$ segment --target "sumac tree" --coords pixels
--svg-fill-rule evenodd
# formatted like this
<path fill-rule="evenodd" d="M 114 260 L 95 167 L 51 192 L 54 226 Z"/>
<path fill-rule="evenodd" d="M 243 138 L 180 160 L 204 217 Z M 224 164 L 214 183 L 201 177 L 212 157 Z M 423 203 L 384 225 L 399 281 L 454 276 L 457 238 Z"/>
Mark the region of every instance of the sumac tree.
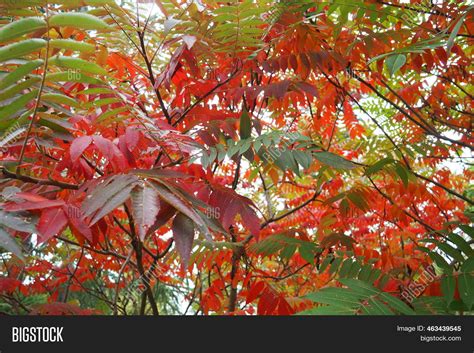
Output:
<path fill-rule="evenodd" d="M 474 7 L 458 1 L 371 1 L 163 0 L 118 1 L 110 0 L 1 0 L 0 5 L 0 186 L 0 244 L 1 248 L 0 311 L 12 314 L 259 314 L 263 315 L 314 314 L 391 314 L 462 313 L 474 310 L 474 280 L 472 158 L 472 52 Z"/>

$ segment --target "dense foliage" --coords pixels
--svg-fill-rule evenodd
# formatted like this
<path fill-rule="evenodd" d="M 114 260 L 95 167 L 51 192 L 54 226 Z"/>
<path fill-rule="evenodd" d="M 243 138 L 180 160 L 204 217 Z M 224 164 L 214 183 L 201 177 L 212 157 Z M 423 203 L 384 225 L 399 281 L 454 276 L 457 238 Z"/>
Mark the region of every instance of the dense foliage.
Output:
<path fill-rule="evenodd" d="M 474 281 L 472 151 L 474 146 L 472 70 L 474 7 L 460 1 L 403 1 L 217 0 L 0 0 L 0 248 L 0 312 L 11 314 L 256 314 L 265 315 L 310 314 L 465 314 L 474 311 Z"/>

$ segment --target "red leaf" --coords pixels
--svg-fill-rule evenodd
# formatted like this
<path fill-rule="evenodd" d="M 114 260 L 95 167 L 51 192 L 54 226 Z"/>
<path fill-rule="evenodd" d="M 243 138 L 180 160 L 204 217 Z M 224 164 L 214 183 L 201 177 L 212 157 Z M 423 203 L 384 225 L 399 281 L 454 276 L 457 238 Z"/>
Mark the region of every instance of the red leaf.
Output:
<path fill-rule="evenodd" d="M 222 199 L 222 204 L 227 203 L 227 207 L 226 207 L 221 220 L 222 220 L 222 224 L 225 229 L 229 229 L 229 228 L 233 223 L 236 216 L 240 211 L 240 206 L 237 201 L 230 199 L 231 200 L 226 200 Z"/>
<path fill-rule="evenodd" d="M 11 293 L 21 286 L 21 282 L 18 280 L 10 278 L 9 278 L 4 277 L 0 278 L 0 293 Z"/>
<path fill-rule="evenodd" d="M 137 145 L 139 140 L 140 135 L 138 130 L 134 128 L 128 127 L 126 130 L 125 136 L 125 140 L 129 151 L 133 151 Z"/>
<path fill-rule="evenodd" d="M 194 225 L 193 221 L 182 213 L 178 213 L 174 219 L 172 228 L 174 241 L 176 249 L 180 256 L 184 267 L 188 266 L 190 256 L 194 239 Z"/>
<path fill-rule="evenodd" d="M 216 185 L 214 185 L 212 193 L 209 200 L 209 204 L 219 209 L 221 214 L 219 219 L 226 230 L 234 221 L 237 214 L 241 215 L 243 225 L 249 229 L 254 236 L 258 236 L 260 229 L 260 221 L 253 208 L 253 204 L 251 200 L 236 193 L 234 190 Z"/>
<path fill-rule="evenodd" d="M 29 201 L 21 203 L 15 204 L 8 204 L 3 208 L 7 211 L 21 211 L 30 210 L 41 209 L 60 206 L 64 205 L 64 201 L 60 200 L 46 200 L 47 201 L 31 202 Z"/>
<path fill-rule="evenodd" d="M 312 85 L 308 83 L 304 82 L 297 82 L 296 85 L 296 87 L 305 92 L 309 95 L 313 97 L 319 97 L 317 89 Z"/>
<path fill-rule="evenodd" d="M 161 200 L 160 199 L 159 205 L 160 203 L 160 209 L 157 215 L 155 223 L 150 227 L 147 233 L 147 235 L 154 233 L 154 232 L 160 228 L 170 220 L 175 214 L 177 212 L 176 209 L 171 206 L 167 203 Z"/>
<path fill-rule="evenodd" d="M 14 193 L 15 198 L 17 197 L 27 201 L 37 202 L 41 201 L 45 201 L 50 200 L 42 196 L 36 194 L 24 192 L 19 192 L 15 194 Z"/>
<path fill-rule="evenodd" d="M 158 193 L 155 188 L 146 183 L 143 184 L 138 186 L 132 191 L 131 196 L 134 217 L 138 228 L 138 232 L 141 240 L 143 240 L 148 230 L 154 223 L 160 207 L 159 202 Z"/>
<path fill-rule="evenodd" d="M 59 302 L 52 302 L 54 303 L 41 304 L 36 306 L 30 313 L 30 315 L 88 315 L 99 314 L 100 312 L 94 309 L 82 309 L 78 306 L 72 304 Z"/>
<path fill-rule="evenodd" d="M 82 136 L 77 138 L 71 143 L 70 150 L 71 161 L 74 162 L 77 160 L 92 142 L 92 137 L 90 136 Z"/>
<path fill-rule="evenodd" d="M 240 213 L 245 226 L 247 226 L 251 232 L 257 239 L 258 241 L 258 237 L 260 230 L 260 221 L 256 214 L 255 213 L 248 205 L 242 207 Z"/>
<path fill-rule="evenodd" d="M 263 95 L 266 97 L 274 97 L 278 99 L 282 99 L 285 95 L 288 89 L 290 84 L 290 80 L 285 80 L 280 82 L 267 85 L 264 89 L 265 94 Z"/>
<path fill-rule="evenodd" d="M 80 208 L 72 205 L 67 205 L 63 208 L 66 213 L 68 217 L 71 228 L 72 228 L 86 238 L 89 242 L 93 243 L 93 238 L 91 230 L 87 224 L 84 220 L 84 216 Z"/>
<path fill-rule="evenodd" d="M 267 288 L 263 291 L 257 306 L 257 311 L 259 315 L 269 315 L 273 313 L 273 312 L 276 308 L 278 304 L 278 296 L 275 295 L 271 289 Z"/>
<path fill-rule="evenodd" d="M 246 299 L 246 303 L 248 304 L 254 301 L 260 294 L 263 290 L 265 286 L 265 282 L 261 281 L 254 283 L 250 290 L 249 291 Z"/>
<path fill-rule="evenodd" d="M 294 313 L 295 312 L 294 310 L 286 300 L 284 297 L 280 296 L 278 302 L 278 315 L 290 315 Z"/>
<path fill-rule="evenodd" d="M 66 227 L 67 223 L 67 218 L 62 208 L 50 208 L 43 211 L 39 220 L 37 228 L 40 234 L 39 239 L 38 238 L 40 244 L 48 240 L 55 235 L 59 234 Z"/>
<path fill-rule="evenodd" d="M 126 160 L 124 156 L 117 146 L 111 141 L 100 136 L 95 135 L 97 136 L 93 136 L 93 140 L 94 144 L 104 157 L 109 160 L 114 167 L 118 170 L 122 171 L 127 168 Z"/>

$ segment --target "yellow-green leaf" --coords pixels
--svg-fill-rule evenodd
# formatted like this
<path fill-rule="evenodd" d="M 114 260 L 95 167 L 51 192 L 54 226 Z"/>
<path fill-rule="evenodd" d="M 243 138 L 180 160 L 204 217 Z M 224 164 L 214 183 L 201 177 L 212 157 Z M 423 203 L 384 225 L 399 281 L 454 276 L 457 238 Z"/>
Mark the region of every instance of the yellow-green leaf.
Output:
<path fill-rule="evenodd" d="M 34 38 L 36 39 L 30 39 L 15 43 L 10 44 L 0 48 L 0 62 L 5 61 L 10 59 L 19 58 L 36 51 L 46 46 L 46 41 L 43 39 Z"/>
<path fill-rule="evenodd" d="M 406 62 L 406 56 L 402 54 L 392 54 L 394 55 L 390 55 L 385 61 L 385 65 L 386 64 L 390 74 L 390 76 L 393 76 Z"/>
<path fill-rule="evenodd" d="M 52 16 L 49 21 L 50 26 L 68 26 L 76 28 L 84 29 L 89 30 L 102 30 L 110 28 L 108 24 L 102 20 L 94 16 L 88 14 L 82 13 L 63 13 Z"/>
<path fill-rule="evenodd" d="M 37 93 L 38 90 L 35 90 L 23 95 L 8 105 L 4 107 L 0 108 L 0 119 L 2 120 L 6 119 L 24 107 L 28 102 L 36 97 Z"/>
<path fill-rule="evenodd" d="M 43 101 L 62 104 L 73 107 L 79 107 L 79 105 L 77 101 L 70 97 L 60 94 L 53 93 L 49 93 L 47 94 L 43 94 L 41 98 L 42 98 Z"/>
<path fill-rule="evenodd" d="M 17 82 L 20 79 L 28 74 L 32 71 L 36 69 L 43 64 L 43 60 L 39 59 L 38 60 L 34 60 L 26 63 L 26 64 L 20 66 L 13 71 L 7 74 L 0 82 L 0 89 L 2 89 Z"/>
<path fill-rule="evenodd" d="M 19 37 L 25 34 L 33 32 L 40 29 L 46 29 L 46 22 L 44 19 L 37 17 L 30 17 L 28 18 L 24 18 L 10 23 L 4 26 L 0 30 L 0 42 L 5 42 Z"/>
<path fill-rule="evenodd" d="M 82 71 L 94 74 L 104 75 L 107 74 L 107 71 L 98 65 L 79 58 L 63 56 L 57 56 L 49 59 L 49 64 L 57 66 L 77 70 L 77 74 L 81 75 L 80 74 Z"/>
<path fill-rule="evenodd" d="M 54 48 L 70 50 L 75 51 L 86 52 L 84 53 L 94 52 L 95 48 L 95 46 L 91 44 L 83 42 L 79 42 L 71 39 L 53 39 L 51 40 L 50 41 L 50 47 Z"/>
<path fill-rule="evenodd" d="M 49 82 L 77 82 L 93 84 L 101 84 L 105 83 L 102 81 L 86 75 L 74 72 L 56 72 L 58 73 L 54 73 L 48 74 L 46 76 L 46 81 Z"/>

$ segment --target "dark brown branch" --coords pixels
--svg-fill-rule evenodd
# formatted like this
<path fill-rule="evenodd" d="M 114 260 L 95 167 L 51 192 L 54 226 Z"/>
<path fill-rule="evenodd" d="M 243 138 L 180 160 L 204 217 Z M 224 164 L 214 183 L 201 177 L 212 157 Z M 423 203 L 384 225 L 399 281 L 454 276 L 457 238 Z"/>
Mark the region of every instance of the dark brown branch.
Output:
<path fill-rule="evenodd" d="M 470 145 L 444 136 L 435 131 L 433 127 L 429 124 L 425 125 L 419 122 L 415 119 L 406 111 L 396 103 L 387 98 L 371 84 L 363 79 L 354 73 L 354 77 L 360 82 L 370 89 L 380 98 L 391 105 L 416 125 L 426 132 L 428 134 L 436 137 L 443 140 L 474 150 L 474 147 Z M 401 97 L 388 87 L 387 88 L 398 97 Z M 423 119 L 423 123 L 425 123 Z"/>
<path fill-rule="evenodd" d="M 405 4 L 402 5 L 396 4 L 391 3 L 383 1 L 378 1 L 379 3 L 387 6 L 394 7 L 411 11 L 419 13 L 434 15 L 437 15 L 449 18 L 452 18 L 452 16 L 443 13 L 438 10 L 435 9 L 435 12 L 427 11 L 422 9 L 418 9 L 413 7 L 408 6 Z"/>
<path fill-rule="evenodd" d="M 238 67 L 227 79 L 219 83 L 209 91 L 201 97 L 197 99 L 194 103 L 187 108 L 173 124 L 172 122 L 172 126 L 177 126 L 186 116 L 192 109 L 213 93 L 219 88 L 227 83 L 236 75 L 239 70 Z"/>
<path fill-rule="evenodd" d="M 447 192 L 465 201 L 471 205 L 474 205 L 474 201 L 468 198 L 463 195 L 458 193 L 455 191 L 450 189 L 436 181 L 428 178 L 424 176 L 413 171 L 411 172 L 417 177 L 435 185 L 441 188 Z"/>
<path fill-rule="evenodd" d="M 128 207 L 124 204 L 124 208 L 129 220 L 130 227 L 130 231 L 132 234 L 132 245 L 135 251 L 135 255 L 137 264 L 137 268 L 143 283 L 145 287 L 145 290 L 153 312 L 153 315 L 157 316 L 159 313 L 156 301 L 154 297 L 153 292 L 150 285 L 148 272 L 144 270 L 143 261 L 143 244 L 140 240 L 135 231 L 135 227 L 133 218 Z"/>
<path fill-rule="evenodd" d="M 398 206 L 391 198 L 391 197 L 384 193 L 375 183 L 368 175 L 369 182 L 370 181 L 374 188 L 380 195 L 386 199 L 393 205 L 399 207 L 402 211 L 402 212 L 415 221 L 420 224 L 427 229 L 427 231 L 436 233 L 437 234 L 441 234 L 425 222 L 417 217 L 413 215 L 404 209 Z"/>
<path fill-rule="evenodd" d="M 91 247 L 86 245 L 82 245 L 78 243 L 62 237 L 60 236 L 55 236 L 56 239 L 60 240 L 69 244 L 77 246 L 88 250 L 95 253 L 108 256 L 110 255 L 121 259 L 126 260 L 126 257 L 122 255 L 112 251 L 95 249 Z M 137 265 L 133 262 L 130 262 L 135 266 Z"/>
<path fill-rule="evenodd" d="M 265 221 L 260 225 L 260 229 L 262 229 L 268 225 L 269 224 L 280 220 L 286 217 L 303 208 L 317 199 L 321 192 L 317 191 L 311 198 L 304 202 L 300 205 L 285 213 L 278 216 Z"/>
<path fill-rule="evenodd" d="M 171 118 L 165 105 L 162 97 L 159 91 L 159 87 L 156 87 L 156 82 L 152 66 L 152 64 L 147 55 L 146 49 L 144 41 L 144 32 L 138 32 L 139 39 L 140 41 L 140 45 L 142 50 L 140 52 L 144 60 L 149 74 L 149 78 L 159 102 L 160 106 L 165 117 L 168 123 L 171 124 Z"/>
<path fill-rule="evenodd" d="M 48 185 L 55 186 L 59 187 L 63 189 L 67 189 L 78 190 L 80 185 L 66 183 L 49 179 L 40 179 L 20 174 L 18 174 L 8 171 L 5 167 L 0 167 L 0 171 L 6 178 L 15 179 L 28 183 L 31 183 L 41 185 Z"/>

